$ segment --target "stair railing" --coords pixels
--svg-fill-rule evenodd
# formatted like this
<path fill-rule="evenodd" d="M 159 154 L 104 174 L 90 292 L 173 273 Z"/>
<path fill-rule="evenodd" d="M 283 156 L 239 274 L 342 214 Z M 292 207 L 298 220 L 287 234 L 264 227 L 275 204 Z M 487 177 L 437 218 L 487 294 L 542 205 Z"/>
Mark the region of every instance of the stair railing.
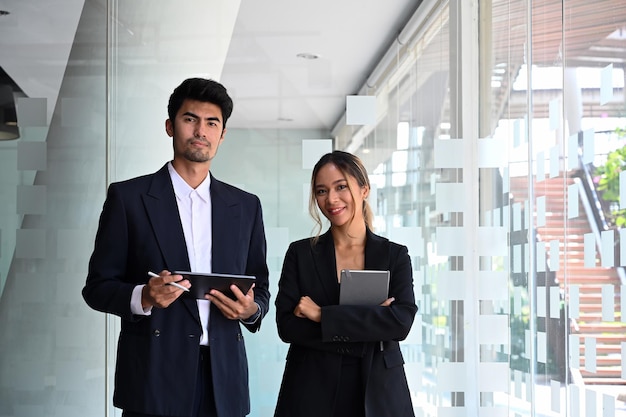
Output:
<path fill-rule="evenodd" d="M 591 168 L 593 165 L 584 163 L 582 155 L 582 144 L 583 132 L 578 132 L 578 168 L 574 173 L 575 181 L 578 185 L 581 192 L 579 194 L 592 230 L 595 236 L 599 253 L 602 253 L 601 233 L 612 229 L 606 218 L 605 210 L 609 210 L 606 203 L 600 198 L 594 182 Z M 615 269 L 620 279 L 622 285 L 626 285 L 626 273 L 623 266 L 616 266 Z M 619 255 L 621 242 L 620 243 L 619 234 L 615 234 L 614 247 L 614 253 Z"/>

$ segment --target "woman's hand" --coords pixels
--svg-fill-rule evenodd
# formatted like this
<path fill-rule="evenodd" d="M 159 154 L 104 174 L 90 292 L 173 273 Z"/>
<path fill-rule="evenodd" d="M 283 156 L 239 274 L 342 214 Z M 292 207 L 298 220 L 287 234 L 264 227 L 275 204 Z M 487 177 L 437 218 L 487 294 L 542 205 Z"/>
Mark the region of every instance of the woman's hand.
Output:
<path fill-rule="evenodd" d="M 294 314 L 298 317 L 302 318 L 306 318 L 312 321 L 320 323 L 321 319 L 321 308 L 308 296 L 301 297 L 301 298 L 299 303 L 294 310 Z"/>
<path fill-rule="evenodd" d="M 390 306 L 393 301 L 395 301 L 395 299 L 394 297 L 390 297 L 382 303 L 379 305 L 382 306 L 386 307 Z"/>

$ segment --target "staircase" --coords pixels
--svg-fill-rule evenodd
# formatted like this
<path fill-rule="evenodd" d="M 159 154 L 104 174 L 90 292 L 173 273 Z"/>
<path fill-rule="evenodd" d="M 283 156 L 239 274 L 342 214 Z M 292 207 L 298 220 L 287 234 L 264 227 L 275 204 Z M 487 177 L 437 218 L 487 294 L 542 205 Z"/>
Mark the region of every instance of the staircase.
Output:
<path fill-rule="evenodd" d="M 621 378 L 621 343 L 626 341 L 626 323 L 621 323 L 620 292 L 620 279 L 615 268 L 602 267 L 599 253 L 596 251 L 596 267 L 584 267 L 584 235 L 592 232 L 584 207 L 579 200 L 579 216 L 574 219 L 568 219 L 565 199 L 568 187 L 574 183 L 574 179 L 559 177 L 535 183 L 535 198 L 546 196 L 546 225 L 537 228 L 537 240 L 548 243 L 554 240 L 559 240 L 559 270 L 554 272 L 556 282 L 568 295 L 572 286 L 579 286 L 579 316 L 570 330 L 571 334 L 578 335 L 580 344 L 580 366 L 578 370 L 576 364 L 571 363 L 570 368 L 574 376 L 578 373 L 586 385 L 618 385 L 626 384 L 626 380 Z M 603 285 L 613 285 L 615 295 L 615 321 L 602 321 L 602 289 Z M 528 179 L 524 177 L 510 179 L 512 202 L 523 204 L 528 197 Z M 585 367 L 585 342 L 587 338 L 596 338 L 596 368 L 594 373 Z M 549 252 L 545 257 L 549 259 Z"/>

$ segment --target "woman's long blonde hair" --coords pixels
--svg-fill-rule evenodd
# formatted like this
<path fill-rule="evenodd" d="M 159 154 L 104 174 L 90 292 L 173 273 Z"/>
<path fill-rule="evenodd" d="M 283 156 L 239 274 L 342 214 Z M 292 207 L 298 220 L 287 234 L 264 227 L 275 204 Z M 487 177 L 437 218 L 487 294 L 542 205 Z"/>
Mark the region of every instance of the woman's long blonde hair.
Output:
<path fill-rule="evenodd" d="M 320 169 L 328 164 L 334 164 L 345 177 L 354 177 L 359 187 L 366 187 L 371 190 L 368 174 L 361 160 L 356 156 L 350 153 L 337 150 L 322 156 L 315 165 L 312 172 L 309 205 L 309 213 L 316 222 L 313 243 L 316 243 L 319 238 L 322 228 L 322 221 L 319 214 L 317 203 L 315 196 L 315 183 L 317 175 Z M 365 224 L 368 229 L 373 230 L 373 212 L 366 198 L 363 202 L 363 213 Z M 354 200 L 355 190 L 350 189 Z M 353 212 L 351 222 L 354 218 L 355 212 Z"/>

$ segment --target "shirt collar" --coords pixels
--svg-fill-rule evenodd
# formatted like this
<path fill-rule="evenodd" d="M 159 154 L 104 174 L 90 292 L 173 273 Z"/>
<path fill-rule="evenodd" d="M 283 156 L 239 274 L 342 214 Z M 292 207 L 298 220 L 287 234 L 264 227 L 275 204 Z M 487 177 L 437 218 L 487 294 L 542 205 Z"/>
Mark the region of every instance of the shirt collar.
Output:
<path fill-rule="evenodd" d="M 170 160 L 168 163 L 168 169 L 173 186 L 175 194 L 178 198 L 187 197 L 195 191 L 200 198 L 206 202 L 210 201 L 210 191 L 211 177 L 210 172 L 205 179 L 195 190 L 188 184 L 185 181 L 174 168 Z"/>

